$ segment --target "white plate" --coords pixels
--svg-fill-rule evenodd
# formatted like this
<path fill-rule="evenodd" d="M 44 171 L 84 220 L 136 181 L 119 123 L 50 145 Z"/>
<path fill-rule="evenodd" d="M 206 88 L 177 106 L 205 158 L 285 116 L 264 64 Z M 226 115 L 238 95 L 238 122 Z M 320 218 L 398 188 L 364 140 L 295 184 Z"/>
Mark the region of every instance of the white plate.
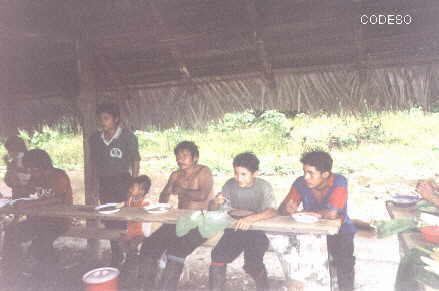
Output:
<path fill-rule="evenodd" d="M 0 208 L 1 208 L 8 205 L 8 203 L 9 205 L 11 200 L 9 199 L 2 199 L 4 198 L 0 199 Z"/>
<path fill-rule="evenodd" d="M 120 208 L 116 208 L 118 209 L 103 211 L 99 209 L 101 209 L 105 207 L 112 206 L 117 206 L 121 203 L 108 203 L 95 207 L 95 210 L 102 214 L 112 214 L 116 213 L 120 211 Z"/>
<path fill-rule="evenodd" d="M 296 221 L 302 223 L 314 223 L 319 221 L 321 219 L 316 215 L 315 215 L 304 213 L 295 213 L 290 216 Z"/>
<path fill-rule="evenodd" d="M 148 213 L 155 214 L 159 214 L 168 212 L 171 208 L 171 205 L 168 203 L 156 203 L 149 206 L 145 207 L 144 206 L 144 211 L 145 209 Z M 156 208 L 161 208 L 163 209 L 152 210 Z"/>

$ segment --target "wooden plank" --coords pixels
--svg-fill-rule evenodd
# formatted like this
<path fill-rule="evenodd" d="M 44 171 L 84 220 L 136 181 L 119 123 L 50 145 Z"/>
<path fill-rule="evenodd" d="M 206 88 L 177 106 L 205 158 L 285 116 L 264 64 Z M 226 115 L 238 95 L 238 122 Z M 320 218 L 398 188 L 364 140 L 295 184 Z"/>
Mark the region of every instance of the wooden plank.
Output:
<path fill-rule="evenodd" d="M 156 222 L 170 224 L 175 224 L 179 217 L 193 212 L 191 210 L 173 209 L 167 213 L 161 214 L 148 214 L 145 210 L 138 208 L 124 207 L 117 213 L 108 215 L 97 213 L 92 206 L 83 206 L 77 205 L 75 206 L 55 206 L 40 208 L 27 208 L 23 209 L 5 208 L 1 209 L 0 213 L 10 213 L 26 215 L 52 217 L 76 217 L 90 219 L 112 220 L 142 222 Z M 296 222 L 288 216 L 277 216 L 267 220 L 257 222 L 252 225 L 250 229 L 264 231 L 272 233 L 307 234 L 315 234 L 332 235 L 338 233 L 341 224 L 341 220 L 322 220 L 317 223 L 309 224 Z"/>
<path fill-rule="evenodd" d="M 119 240 L 124 233 L 125 235 L 126 231 L 124 230 L 119 230 L 102 228 L 92 227 L 71 227 L 66 233 L 62 234 L 62 236 L 69 237 L 73 237 L 91 239 L 115 240 Z"/>

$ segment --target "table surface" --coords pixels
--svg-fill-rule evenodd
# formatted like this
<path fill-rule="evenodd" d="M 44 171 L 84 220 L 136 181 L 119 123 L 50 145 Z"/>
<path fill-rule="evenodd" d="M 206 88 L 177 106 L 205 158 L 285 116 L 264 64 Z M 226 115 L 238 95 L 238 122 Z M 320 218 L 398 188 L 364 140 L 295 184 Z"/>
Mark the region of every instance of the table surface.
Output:
<path fill-rule="evenodd" d="M 417 230 L 412 230 L 414 231 L 409 231 L 398 234 L 401 250 L 404 254 L 408 250 L 416 246 L 418 246 L 430 249 L 433 247 L 438 247 L 439 244 L 429 243 L 423 239 L 421 233 Z M 415 207 L 403 208 L 399 207 L 395 207 L 391 202 L 387 202 L 386 205 L 387 210 L 392 219 L 410 218 L 414 218 L 418 215 L 418 211 Z M 439 290 L 423 284 L 419 286 L 421 290 L 426 291 L 437 291 Z"/>
<path fill-rule="evenodd" d="M 400 243 L 404 251 L 405 251 L 416 246 L 427 248 L 438 247 L 439 244 L 429 243 L 423 239 L 421 234 L 418 230 L 409 231 L 405 232 L 399 234 Z M 410 207 L 406 208 L 396 207 L 390 202 L 387 202 L 386 205 L 387 210 L 392 219 L 413 218 L 417 216 L 418 214 L 416 207 Z"/>
<path fill-rule="evenodd" d="M 0 209 L 0 214 L 16 214 L 36 216 L 57 217 L 73 217 L 89 219 L 116 220 L 139 222 L 157 222 L 171 224 L 175 224 L 179 216 L 185 215 L 192 212 L 191 210 L 181 209 L 171 209 L 169 212 L 161 214 L 150 214 L 141 208 L 124 207 L 117 213 L 108 215 L 99 213 L 91 206 L 76 205 L 72 206 L 49 206 L 37 208 L 25 208 L 17 209 L 13 207 L 7 207 Z M 264 231 L 272 233 L 307 234 L 313 234 L 332 235 L 338 233 L 342 223 L 339 219 L 335 220 L 327 220 L 323 219 L 316 223 L 300 223 L 287 216 L 277 216 L 270 219 L 253 223 L 250 229 Z"/>

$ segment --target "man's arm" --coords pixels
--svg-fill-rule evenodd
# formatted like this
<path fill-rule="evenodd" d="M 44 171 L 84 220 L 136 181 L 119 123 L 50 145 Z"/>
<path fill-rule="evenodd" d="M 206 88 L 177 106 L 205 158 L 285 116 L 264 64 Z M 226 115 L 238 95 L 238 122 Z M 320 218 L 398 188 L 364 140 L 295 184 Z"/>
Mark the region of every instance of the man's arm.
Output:
<path fill-rule="evenodd" d="M 248 230 L 250 227 L 252 223 L 262 220 L 265 220 L 276 216 L 277 215 L 277 211 L 273 208 L 267 208 L 262 212 L 248 216 L 237 221 L 235 225 L 235 230 Z"/>
<path fill-rule="evenodd" d="M 131 173 L 133 177 L 137 177 L 139 175 L 140 163 L 141 158 L 140 155 L 139 151 L 138 138 L 132 132 L 132 138 L 130 139 L 129 146 L 129 153 L 132 161 L 131 166 Z"/>
<path fill-rule="evenodd" d="M 199 182 L 199 189 L 192 189 L 184 188 L 180 186 L 176 185 L 174 189 L 175 192 L 182 196 L 186 199 L 194 201 L 205 201 L 209 195 L 212 190 L 213 184 L 213 179 L 211 171 L 207 168 L 203 168 L 199 173 L 197 178 Z"/>
<path fill-rule="evenodd" d="M 325 210 L 320 211 L 319 213 L 322 214 L 323 218 L 333 220 L 333 219 L 337 219 L 339 216 L 339 211 L 343 209 L 345 206 L 347 202 L 348 194 L 347 187 L 342 187 L 341 186 L 335 188 L 329 200 Z"/>
<path fill-rule="evenodd" d="M 173 194 L 174 186 L 176 180 L 178 175 L 177 172 L 173 172 L 169 178 L 167 183 L 163 189 L 159 197 L 159 202 L 161 203 L 165 203 L 169 202 L 170 195 Z"/>
<path fill-rule="evenodd" d="M 439 207 L 439 197 L 435 192 L 437 191 L 432 183 L 430 183 L 427 181 L 420 181 L 417 186 L 417 190 L 424 199 L 432 203 L 437 207 Z"/>
<path fill-rule="evenodd" d="M 133 161 L 131 167 L 131 173 L 133 177 L 138 177 L 139 173 L 140 166 L 140 162 L 138 159 L 137 161 Z"/>
<path fill-rule="evenodd" d="M 72 202 L 73 195 L 70 181 L 67 175 L 63 174 L 65 175 L 57 177 L 55 181 L 52 186 L 52 188 L 54 195 L 50 197 L 45 198 L 41 198 L 37 200 L 31 200 L 17 201 L 15 206 L 19 208 L 24 207 L 41 207 L 62 204 L 69 202 L 70 205 Z"/>
<path fill-rule="evenodd" d="M 298 192 L 294 185 L 291 188 L 289 193 L 285 198 L 281 204 L 279 208 L 279 214 L 282 215 L 289 215 L 296 212 L 301 202 L 300 194 Z"/>

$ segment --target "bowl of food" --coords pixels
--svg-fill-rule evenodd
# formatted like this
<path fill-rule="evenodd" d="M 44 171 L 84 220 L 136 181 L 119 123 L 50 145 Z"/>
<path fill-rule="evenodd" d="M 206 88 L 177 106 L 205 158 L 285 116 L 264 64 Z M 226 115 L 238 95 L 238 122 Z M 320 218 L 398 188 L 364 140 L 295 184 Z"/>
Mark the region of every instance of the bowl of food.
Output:
<path fill-rule="evenodd" d="M 439 243 L 439 226 L 427 226 L 420 228 L 420 231 L 424 240 L 428 242 L 435 243 Z"/>
<path fill-rule="evenodd" d="M 144 210 L 151 214 L 160 214 L 168 212 L 171 208 L 171 205 L 168 203 L 154 203 L 156 204 L 151 204 L 148 206 L 144 207 Z"/>
<path fill-rule="evenodd" d="M 391 202 L 397 207 L 401 207 L 405 208 L 414 206 L 422 199 L 416 196 L 406 195 L 397 195 L 392 197 Z"/>
<path fill-rule="evenodd" d="M 291 217 L 296 221 L 302 223 L 314 223 L 319 221 L 322 217 L 322 215 L 318 213 L 314 212 L 299 212 L 291 214 Z"/>

